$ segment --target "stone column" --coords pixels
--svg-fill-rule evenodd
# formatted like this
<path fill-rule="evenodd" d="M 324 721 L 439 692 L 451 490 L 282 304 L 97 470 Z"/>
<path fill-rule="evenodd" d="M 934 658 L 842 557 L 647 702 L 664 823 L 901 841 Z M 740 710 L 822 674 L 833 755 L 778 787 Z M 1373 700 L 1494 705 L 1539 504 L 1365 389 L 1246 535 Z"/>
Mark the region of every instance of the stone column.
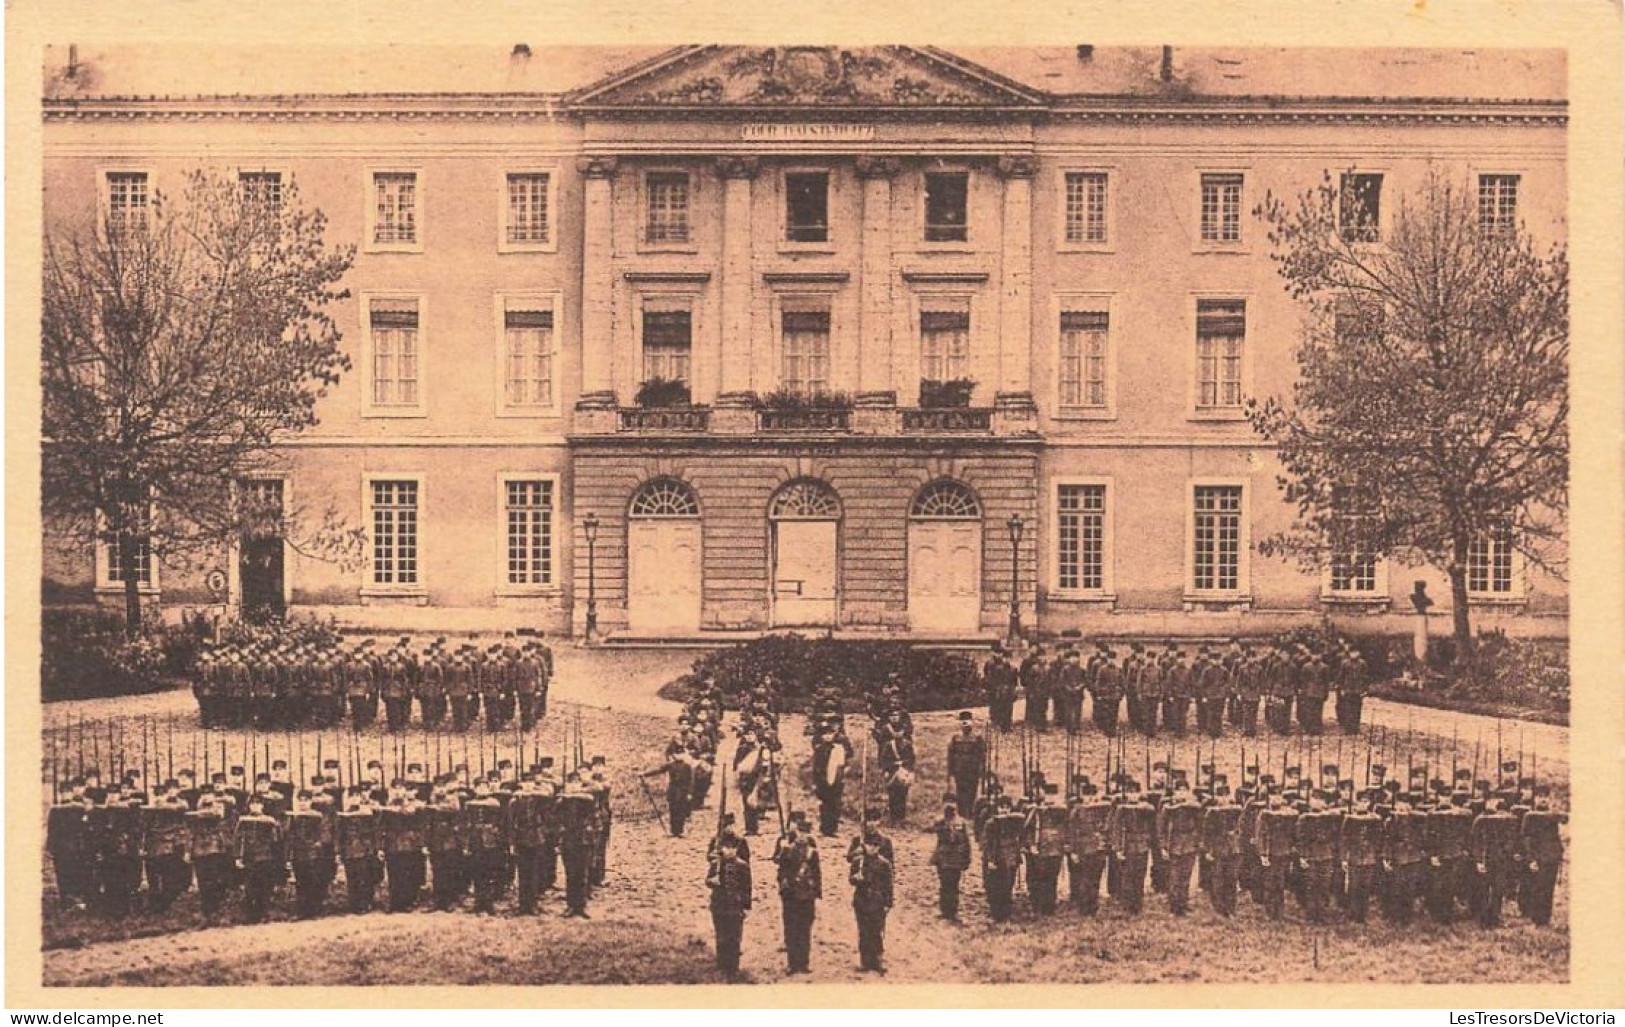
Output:
<path fill-rule="evenodd" d="M 577 404 L 577 410 L 602 410 L 615 408 L 613 314 L 614 299 L 613 258 L 613 184 L 618 160 L 608 156 L 591 156 L 579 158 L 578 169 L 585 179 L 583 267 L 582 272 L 581 347 L 582 391 Z"/>
<path fill-rule="evenodd" d="M 1037 170 L 1037 159 L 1028 153 L 1000 157 L 997 171 L 1004 182 L 999 318 L 999 376 L 994 405 L 1013 414 L 1034 410 L 1031 379 L 1032 269 L 1032 249 L 1031 181 Z"/>
<path fill-rule="evenodd" d="M 717 401 L 719 406 L 738 406 L 754 388 L 752 372 L 756 356 L 752 330 L 752 187 L 760 165 L 756 158 L 729 156 L 717 159 L 717 168 L 724 183 L 720 297 L 721 315 L 721 349 L 718 373 Z"/>
<path fill-rule="evenodd" d="M 862 206 L 859 338 L 857 397 L 863 404 L 896 406 L 896 392 L 893 380 L 892 321 L 894 315 L 892 297 L 891 181 L 901 166 L 896 157 L 866 156 L 857 160 L 857 173 L 862 182 Z"/>

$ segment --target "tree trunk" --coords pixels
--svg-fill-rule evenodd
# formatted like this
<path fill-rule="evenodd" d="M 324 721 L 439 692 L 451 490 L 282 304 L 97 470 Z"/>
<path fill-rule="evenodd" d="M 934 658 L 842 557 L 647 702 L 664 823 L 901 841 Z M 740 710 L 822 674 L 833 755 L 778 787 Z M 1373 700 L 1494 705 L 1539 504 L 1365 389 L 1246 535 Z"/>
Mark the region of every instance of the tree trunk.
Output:
<path fill-rule="evenodd" d="M 132 536 L 125 534 L 119 537 L 120 573 L 123 588 L 126 622 L 125 628 L 127 637 L 136 638 L 141 631 L 142 615 L 136 546 L 137 540 Z"/>
<path fill-rule="evenodd" d="M 1452 615 L 1455 646 L 1454 662 L 1459 663 L 1465 660 L 1470 652 L 1472 644 L 1466 562 L 1463 558 L 1453 561 L 1447 569 L 1451 586 Z"/>

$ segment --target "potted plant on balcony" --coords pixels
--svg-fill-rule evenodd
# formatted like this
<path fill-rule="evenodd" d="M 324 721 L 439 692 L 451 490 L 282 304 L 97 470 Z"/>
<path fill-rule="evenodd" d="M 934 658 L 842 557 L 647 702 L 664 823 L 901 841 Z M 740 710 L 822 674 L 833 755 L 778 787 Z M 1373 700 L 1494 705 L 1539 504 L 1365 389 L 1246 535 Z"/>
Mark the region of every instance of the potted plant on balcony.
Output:
<path fill-rule="evenodd" d="M 960 378 L 947 380 L 921 379 L 919 394 L 919 407 L 923 409 L 961 409 L 968 408 L 977 383 L 973 379 Z"/>
<path fill-rule="evenodd" d="M 643 382 L 635 396 L 635 404 L 641 409 L 663 409 L 688 407 L 692 405 L 690 386 L 682 379 L 670 379 L 655 377 Z"/>
<path fill-rule="evenodd" d="M 819 390 L 808 393 L 780 389 L 762 395 L 759 399 L 760 409 L 787 412 L 822 411 L 850 411 L 854 405 L 851 395 L 845 392 Z"/>

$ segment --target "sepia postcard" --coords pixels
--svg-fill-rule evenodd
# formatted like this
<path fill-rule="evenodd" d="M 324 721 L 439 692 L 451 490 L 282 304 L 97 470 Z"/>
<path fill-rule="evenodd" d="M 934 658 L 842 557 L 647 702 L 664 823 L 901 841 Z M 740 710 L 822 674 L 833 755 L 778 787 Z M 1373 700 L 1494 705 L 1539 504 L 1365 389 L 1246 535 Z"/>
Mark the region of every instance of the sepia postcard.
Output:
<path fill-rule="evenodd" d="M 303 1006 L 854 1005 L 1619 1006 L 1620 838 L 1620 195 L 1618 10 L 1597 4 L 1243 4 L 1098 6 L 725 7 L 354 3 L 254 13 L 242 5 L 13 4 L 8 27 L 8 1005 Z"/>

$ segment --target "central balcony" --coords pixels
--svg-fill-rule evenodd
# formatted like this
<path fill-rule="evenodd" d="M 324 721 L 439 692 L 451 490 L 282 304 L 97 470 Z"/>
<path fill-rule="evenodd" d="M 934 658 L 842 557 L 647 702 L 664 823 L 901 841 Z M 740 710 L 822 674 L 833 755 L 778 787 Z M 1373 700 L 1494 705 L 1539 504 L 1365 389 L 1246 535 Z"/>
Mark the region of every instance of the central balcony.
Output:
<path fill-rule="evenodd" d="M 580 435 L 715 437 L 764 436 L 828 436 L 967 439 L 978 438 L 1030 437 L 1036 434 L 1035 413 L 1029 400 L 985 406 L 897 406 L 894 393 L 886 392 L 805 402 L 749 393 L 723 394 L 711 405 L 686 404 L 621 406 L 608 394 L 577 407 L 573 433 Z"/>
<path fill-rule="evenodd" d="M 848 432 L 852 430 L 852 409 L 832 409 L 810 408 L 806 409 L 764 409 L 757 411 L 758 430 L 765 433 L 780 432 Z"/>

